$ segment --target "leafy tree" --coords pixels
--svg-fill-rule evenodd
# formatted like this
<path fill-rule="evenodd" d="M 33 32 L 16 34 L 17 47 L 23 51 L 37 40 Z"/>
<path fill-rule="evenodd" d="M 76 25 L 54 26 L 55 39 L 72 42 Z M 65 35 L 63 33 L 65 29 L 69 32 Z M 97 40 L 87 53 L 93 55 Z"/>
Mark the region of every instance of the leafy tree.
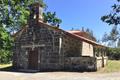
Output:
<path fill-rule="evenodd" d="M 108 14 L 101 17 L 101 20 L 104 22 L 108 23 L 110 25 L 119 25 L 120 23 L 120 0 L 117 0 L 117 3 L 112 6 L 112 11 Z"/>
<path fill-rule="evenodd" d="M 105 33 L 102 39 L 102 42 L 106 42 L 108 46 L 114 47 L 118 47 L 119 36 L 119 32 L 117 28 L 118 27 L 113 27 L 110 33 L 109 34 Z"/>
<path fill-rule="evenodd" d="M 34 0 L 1 0 L 0 3 L 0 23 L 1 21 L 2 25 L 5 25 L 5 28 L 11 32 L 18 31 L 20 28 L 21 30 L 21 27 L 27 23 L 27 21 L 29 14 L 30 11 L 28 10 L 30 10 L 29 7 L 30 4 L 34 3 Z M 44 0 L 36 0 L 42 3 L 43 7 L 45 7 L 46 6 L 43 1 Z"/>
<path fill-rule="evenodd" d="M 120 48 L 109 48 L 108 51 L 107 55 L 109 59 L 118 60 L 120 60 Z"/>
<path fill-rule="evenodd" d="M 0 62 L 4 63 L 5 61 L 5 63 L 9 61 L 11 57 L 12 54 L 10 50 L 11 50 L 12 40 L 11 34 L 12 34 L 21 29 L 21 27 L 25 25 L 26 23 L 27 25 L 27 21 L 30 14 L 30 10 L 29 5 L 30 5 L 36 1 L 36 2 L 40 2 L 43 8 L 47 8 L 47 6 L 44 2 L 43 0 L 0 0 Z M 48 19 L 45 21 L 56 26 L 57 24 L 58 26 L 61 22 L 61 20 L 56 17 L 56 13 L 46 12 L 50 14 L 45 15 L 43 15 L 47 13 L 45 13 L 42 15 L 46 17 L 43 17 Z"/>
<path fill-rule="evenodd" d="M 12 56 L 11 48 L 12 44 L 12 41 L 11 32 L 13 32 L 18 30 L 22 27 L 21 26 L 27 23 L 27 18 L 29 14 L 29 9 L 28 5 L 32 4 L 35 1 L 33 0 L 0 0 L 0 63 L 5 63 L 9 62 Z M 41 1 L 42 3 L 42 0 L 38 0 Z"/>
<path fill-rule="evenodd" d="M 83 26 L 81 31 L 85 32 L 84 31 L 84 28 Z"/>
<path fill-rule="evenodd" d="M 107 42 L 109 46 L 116 47 L 118 47 L 120 38 L 119 29 L 117 27 L 120 23 L 120 0 L 116 0 L 118 1 L 111 7 L 112 9 L 112 11 L 108 14 L 101 17 L 101 20 L 106 23 L 110 25 L 113 25 L 113 27 L 110 33 L 108 34 L 105 33 L 103 37 L 102 42 Z"/>
<path fill-rule="evenodd" d="M 10 34 L 2 27 L 0 25 L 0 63 L 7 63 L 11 60 L 12 54 L 11 50 L 10 52 L 12 44 L 12 42 L 11 44 L 12 40 Z"/>
<path fill-rule="evenodd" d="M 59 26 L 62 21 L 62 20 L 56 17 L 56 12 L 51 13 L 53 12 L 45 12 L 47 13 L 43 13 L 44 18 L 44 22 L 47 23 L 47 22 L 54 26 L 60 27 Z"/>
<path fill-rule="evenodd" d="M 27 24 L 28 16 L 29 18 L 30 10 L 29 5 L 33 3 L 34 3 L 35 0 L 1 0 L 0 3 L 0 22 L 2 22 L 3 26 L 4 24 L 8 31 L 9 30 L 10 32 L 14 32 L 13 33 L 19 30 L 20 30 L 23 25 Z M 45 19 L 45 21 L 54 25 L 59 25 L 61 22 L 61 20 L 56 17 L 56 13 L 47 12 L 47 15 L 45 12 L 43 15 Z M 44 0 L 36 0 L 36 2 L 40 2 L 42 4 L 43 8 L 45 8 L 48 6 L 42 1 Z"/>

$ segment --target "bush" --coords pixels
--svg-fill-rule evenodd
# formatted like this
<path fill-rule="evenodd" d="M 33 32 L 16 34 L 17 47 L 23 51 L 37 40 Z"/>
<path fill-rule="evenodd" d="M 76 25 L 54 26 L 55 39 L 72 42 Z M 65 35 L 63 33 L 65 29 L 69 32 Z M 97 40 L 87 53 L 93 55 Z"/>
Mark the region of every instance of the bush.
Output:
<path fill-rule="evenodd" d="M 0 50 L 0 64 L 3 63 L 1 64 L 6 63 L 10 63 L 11 60 L 12 62 L 12 53 L 10 51 L 6 50 L 2 50 L 4 49 Z"/>
<path fill-rule="evenodd" d="M 120 60 L 120 48 L 109 48 L 108 51 L 107 55 L 109 59 L 114 60 Z"/>

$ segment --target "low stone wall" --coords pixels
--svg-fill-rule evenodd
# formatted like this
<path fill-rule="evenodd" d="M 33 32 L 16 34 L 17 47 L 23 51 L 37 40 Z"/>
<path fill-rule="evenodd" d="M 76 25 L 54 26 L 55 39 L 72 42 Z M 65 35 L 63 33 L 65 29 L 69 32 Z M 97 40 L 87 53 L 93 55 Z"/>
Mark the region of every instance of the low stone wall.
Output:
<path fill-rule="evenodd" d="M 99 69 L 105 66 L 107 63 L 108 58 L 106 57 L 105 56 L 102 60 L 102 57 L 98 57 L 96 58 L 97 62 L 97 66 L 96 64 L 97 68 L 98 69 Z"/>
<path fill-rule="evenodd" d="M 97 69 L 100 69 L 102 66 L 102 57 L 97 57 Z"/>
<path fill-rule="evenodd" d="M 104 65 L 107 65 L 108 57 L 104 57 Z"/>
<path fill-rule="evenodd" d="M 64 68 L 68 70 L 96 70 L 96 59 L 93 57 L 66 57 L 65 59 Z"/>

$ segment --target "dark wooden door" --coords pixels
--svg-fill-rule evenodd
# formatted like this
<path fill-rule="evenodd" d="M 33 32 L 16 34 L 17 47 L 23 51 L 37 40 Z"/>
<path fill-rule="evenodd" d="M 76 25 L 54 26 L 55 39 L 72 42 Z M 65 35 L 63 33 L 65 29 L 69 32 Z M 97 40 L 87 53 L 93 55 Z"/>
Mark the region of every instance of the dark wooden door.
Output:
<path fill-rule="evenodd" d="M 31 51 L 30 49 L 28 58 L 29 66 L 28 64 L 29 69 L 36 70 L 38 69 L 38 50 L 36 49 L 32 50 Z"/>

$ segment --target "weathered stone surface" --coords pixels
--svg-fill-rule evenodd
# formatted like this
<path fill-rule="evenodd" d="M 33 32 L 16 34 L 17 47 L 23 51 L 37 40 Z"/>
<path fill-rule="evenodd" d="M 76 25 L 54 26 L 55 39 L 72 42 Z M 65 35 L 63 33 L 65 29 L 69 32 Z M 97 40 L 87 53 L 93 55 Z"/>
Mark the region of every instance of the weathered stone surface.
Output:
<path fill-rule="evenodd" d="M 96 47 L 92 44 L 88 43 L 81 39 L 77 38 L 73 35 L 56 27 L 54 27 L 42 22 L 39 22 L 38 18 L 34 19 L 33 16 L 34 18 L 35 13 L 31 15 L 27 26 L 25 27 L 16 35 L 14 44 L 13 53 L 13 66 L 18 69 L 33 69 L 42 71 L 45 70 L 54 70 L 71 69 L 69 70 L 76 69 L 78 70 L 83 69 L 88 69 L 95 70 L 99 64 L 102 68 L 104 63 L 105 65 L 107 60 L 104 60 L 105 53 L 105 49 L 103 53 L 103 51 Z M 99 62 L 99 60 L 95 57 L 97 57 L 100 56 L 102 57 Z M 104 52 L 104 56 L 103 54 Z"/>

